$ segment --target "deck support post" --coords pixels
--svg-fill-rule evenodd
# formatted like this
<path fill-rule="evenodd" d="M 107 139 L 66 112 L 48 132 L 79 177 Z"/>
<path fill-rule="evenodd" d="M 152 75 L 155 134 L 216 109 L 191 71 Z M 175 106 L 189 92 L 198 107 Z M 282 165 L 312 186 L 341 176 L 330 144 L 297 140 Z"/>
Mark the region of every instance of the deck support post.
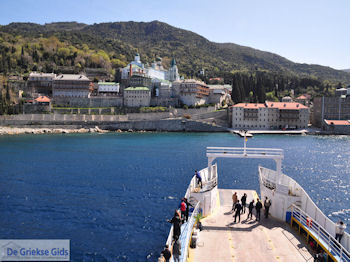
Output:
<path fill-rule="evenodd" d="M 212 172 L 212 164 L 215 159 L 216 158 L 210 157 L 208 157 L 208 181 L 209 181 L 211 180 L 213 175 Z"/>

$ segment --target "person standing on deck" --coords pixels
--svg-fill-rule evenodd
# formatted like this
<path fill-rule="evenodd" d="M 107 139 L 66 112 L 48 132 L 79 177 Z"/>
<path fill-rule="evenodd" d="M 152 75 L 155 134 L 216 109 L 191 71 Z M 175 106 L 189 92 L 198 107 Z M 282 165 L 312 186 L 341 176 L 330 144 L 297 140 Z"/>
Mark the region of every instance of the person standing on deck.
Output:
<path fill-rule="evenodd" d="M 262 204 L 260 200 L 259 199 L 258 197 L 257 202 L 255 207 L 256 211 L 256 220 L 259 221 L 260 221 L 260 213 L 262 206 Z"/>
<path fill-rule="evenodd" d="M 184 198 L 184 201 L 186 205 L 185 219 L 186 223 L 188 221 L 189 211 L 189 206 L 193 207 L 193 205 L 188 202 L 187 198 Z"/>
<path fill-rule="evenodd" d="M 170 262 L 169 261 L 171 257 L 171 253 L 168 246 L 169 245 L 165 245 L 164 250 L 160 253 L 164 255 L 163 256 L 166 262 Z"/>
<path fill-rule="evenodd" d="M 172 253 L 173 251 L 173 258 L 174 262 L 178 262 L 180 261 L 181 251 L 181 243 L 179 239 L 177 238 L 176 237 L 173 245 Z"/>
<path fill-rule="evenodd" d="M 245 213 L 246 205 L 247 194 L 245 192 L 241 199 L 242 211 L 242 213 Z"/>
<path fill-rule="evenodd" d="M 237 222 L 240 222 L 240 216 L 242 208 L 241 203 L 240 205 L 239 200 L 237 200 L 237 202 L 235 206 L 235 213 L 234 217 L 235 217 L 234 223 L 236 223 L 236 219 L 238 215 L 239 221 Z"/>
<path fill-rule="evenodd" d="M 247 219 L 249 219 L 249 216 L 251 220 L 252 218 L 252 214 L 254 207 L 254 198 L 249 204 L 248 209 L 249 211 Z"/>
<path fill-rule="evenodd" d="M 232 210 L 236 209 L 235 208 L 235 206 L 238 200 L 237 192 L 235 192 L 232 196 L 233 205 L 232 206 Z"/>
<path fill-rule="evenodd" d="M 269 209 L 271 205 L 271 200 L 266 197 L 264 202 L 265 214 L 265 218 L 268 218 L 269 210 Z"/>
<path fill-rule="evenodd" d="M 346 225 L 342 222 L 344 221 L 338 221 L 336 224 L 336 228 L 335 233 L 336 231 L 335 239 L 338 240 L 339 243 L 341 243 L 341 240 L 343 235 L 346 228 Z"/>
<path fill-rule="evenodd" d="M 187 206 L 185 202 L 184 198 L 183 198 L 180 205 L 181 217 L 181 219 L 184 223 L 186 216 L 186 214 Z"/>
<path fill-rule="evenodd" d="M 177 211 L 176 209 L 175 212 L 174 217 L 170 220 L 168 220 L 168 222 L 173 224 L 173 238 L 175 239 L 176 236 L 179 237 L 181 233 L 181 220 Z"/>
<path fill-rule="evenodd" d="M 200 186 L 201 190 L 202 188 L 202 179 L 200 174 L 196 169 L 195 174 L 197 182 L 197 185 Z"/>

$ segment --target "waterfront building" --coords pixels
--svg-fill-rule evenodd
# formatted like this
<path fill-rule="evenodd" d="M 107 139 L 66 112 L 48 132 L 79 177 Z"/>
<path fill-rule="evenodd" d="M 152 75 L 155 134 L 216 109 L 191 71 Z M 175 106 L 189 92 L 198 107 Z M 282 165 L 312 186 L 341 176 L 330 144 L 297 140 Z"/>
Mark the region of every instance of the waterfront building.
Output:
<path fill-rule="evenodd" d="M 309 108 L 297 102 L 271 102 L 267 101 L 264 103 L 240 103 L 231 107 L 232 117 L 232 128 L 243 129 L 296 129 L 307 128 L 309 119 Z"/>
<path fill-rule="evenodd" d="M 329 120 L 325 119 L 324 122 L 323 129 L 326 131 L 331 132 L 334 134 L 345 135 L 349 135 L 350 133 L 350 120 Z"/>
<path fill-rule="evenodd" d="M 81 97 L 90 98 L 91 88 L 90 84 L 92 82 L 84 75 L 70 74 L 61 74 L 54 78 L 53 83 L 53 97 Z"/>
<path fill-rule="evenodd" d="M 53 81 L 56 76 L 56 74 L 50 73 L 43 73 L 31 72 L 29 75 L 27 83 L 28 89 L 32 94 L 34 96 L 38 95 L 42 95 L 51 96 L 52 94 L 52 87 Z"/>
<path fill-rule="evenodd" d="M 120 86 L 119 83 L 111 82 L 98 82 L 98 94 L 104 96 L 114 96 L 119 95 Z"/>
<path fill-rule="evenodd" d="M 175 81 L 172 83 L 173 93 L 174 91 L 174 96 L 177 96 L 181 102 L 185 105 L 189 106 L 193 106 L 207 104 L 208 102 L 209 92 L 209 88 L 204 82 L 193 79 L 188 79 L 186 80 Z"/>
<path fill-rule="evenodd" d="M 150 106 L 151 96 L 151 92 L 149 88 L 145 87 L 129 87 L 124 90 L 124 106 L 129 107 L 146 107 Z"/>
<path fill-rule="evenodd" d="M 313 100 L 313 110 L 312 125 L 319 127 L 323 127 L 325 122 L 324 121 L 325 119 L 332 120 L 346 120 L 350 119 L 350 87 L 348 87 L 346 96 L 339 92 L 340 96 L 330 97 L 315 97 Z"/>

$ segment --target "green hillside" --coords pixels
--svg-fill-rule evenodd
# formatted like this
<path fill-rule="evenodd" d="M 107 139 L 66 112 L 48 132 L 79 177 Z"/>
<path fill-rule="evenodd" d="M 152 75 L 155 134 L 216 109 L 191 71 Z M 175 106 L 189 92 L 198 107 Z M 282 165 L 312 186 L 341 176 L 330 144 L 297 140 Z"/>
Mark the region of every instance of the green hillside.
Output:
<path fill-rule="evenodd" d="M 0 72 L 15 73 L 13 72 L 24 73 L 32 70 L 53 71 L 58 72 L 66 70 L 81 71 L 87 68 L 102 68 L 111 74 L 118 68 L 124 66 L 132 59 L 135 52 L 140 52 L 142 61 L 148 63 L 152 62 L 157 56 L 163 57 L 164 65 L 168 65 L 172 57 L 176 58 L 180 73 L 187 76 L 197 76 L 200 69 L 205 69 L 208 77 L 213 76 L 229 76 L 236 72 L 246 72 L 265 71 L 279 74 L 323 80 L 346 83 L 350 82 L 350 73 L 323 66 L 294 63 L 278 55 L 230 43 L 214 43 L 195 33 L 174 27 L 158 21 L 148 22 L 128 22 L 104 23 L 89 25 L 73 22 L 64 22 L 41 25 L 30 23 L 14 23 L 0 27 Z"/>

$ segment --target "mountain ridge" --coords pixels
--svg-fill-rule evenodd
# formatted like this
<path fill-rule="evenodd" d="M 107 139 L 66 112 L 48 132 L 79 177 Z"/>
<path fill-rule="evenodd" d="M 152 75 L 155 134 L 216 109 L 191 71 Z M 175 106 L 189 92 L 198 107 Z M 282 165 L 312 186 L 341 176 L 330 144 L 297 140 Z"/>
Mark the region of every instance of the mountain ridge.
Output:
<path fill-rule="evenodd" d="M 294 62 L 274 53 L 232 43 L 221 43 L 213 42 L 196 33 L 169 25 L 156 20 L 149 22 L 113 22 L 93 24 L 90 25 L 76 22 L 57 22 L 44 24 L 26 23 L 12 23 L 0 27 L 0 31 L 14 36 L 20 35 L 27 38 L 31 41 L 39 38 L 55 36 L 62 42 L 66 41 L 75 46 L 81 46 L 85 40 L 92 50 L 104 50 L 111 53 L 125 52 L 125 54 L 118 54 L 123 65 L 133 59 L 133 52 L 140 51 L 143 62 L 150 63 L 158 56 L 164 57 L 166 66 L 172 57 L 176 57 L 180 72 L 190 76 L 196 75 L 201 69 L 205 69 L 209 76 L 215 76 L 224 73 L 232 73 L 238 71 L 248 71 L 265 70 L 279 73 L 295 75 L 302 77 L 314 77 L 324 80 L 343 82 L 350 82 L 350 73 L 325 66 Z"/>

